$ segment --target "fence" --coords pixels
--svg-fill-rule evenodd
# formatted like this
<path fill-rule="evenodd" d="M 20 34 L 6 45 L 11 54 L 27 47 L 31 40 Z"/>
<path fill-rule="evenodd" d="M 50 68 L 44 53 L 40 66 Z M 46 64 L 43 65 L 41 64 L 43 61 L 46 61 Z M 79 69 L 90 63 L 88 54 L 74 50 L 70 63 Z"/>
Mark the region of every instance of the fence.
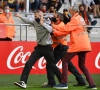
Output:
<path fill-rule="evenodd" d="M 25 41 L 28 41 L 28 26 L 30 26 L 30 24 L 6 24 L 4 25 L 9 25 L 14 26 L 12 25 L 17 26 L 21 27 L 20 28 L 19 31 L 20 29 L 20 34 L 19 37 L 21 42 L 22 38 L 22 26 L 25 26 L 26 28 L 25 32 L 26 30 L 25 34 L 26 32 L 26 37 L 25 35 L 26 39 Z M 96 28 L 100 28 L 100 26 L 86 26 L 89 27 Z M 1 22 L 0 24 L 2 24 Z"/>

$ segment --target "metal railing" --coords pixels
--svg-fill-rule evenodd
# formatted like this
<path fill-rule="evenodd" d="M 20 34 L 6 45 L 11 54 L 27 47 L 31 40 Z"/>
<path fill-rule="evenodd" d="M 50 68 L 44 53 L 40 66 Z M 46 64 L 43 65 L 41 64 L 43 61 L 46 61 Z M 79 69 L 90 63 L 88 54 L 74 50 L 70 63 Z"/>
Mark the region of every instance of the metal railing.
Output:
<path fill-rule="evenodd" d="M 10 26 L 19 26 L 20 28 L 20 40 L 22 40 L 22 26 L 26 26 L 26 42 L 28 39 L 28 34 L 27 36 L 28 26 L 30 26 L 30 24 L 9 24 L 5 23 L 5 24 L 4 23 L 0 23 L 0 25 L 4 25 Z"/>
<path fill-rule="evenodd" d="M 20 40 L 22 40 L 22 26 L 26 26 L 26 42 L 28 39 L 28 26 L 30 26 L 30 24 L 9 24 L 5 23 L 7 24 L 1 23 L 0 24 L 6 25 L 10 26 L 8 25 L 13 26 L 19 26 L 20 28 Z M 100 26 L 86 26 L 89 27 L 96 28 L 100 28 Z"/>
<path fill-rule="evenodd" d="M 28 30 L 28 26 L 30 26 L 30 24 L 5 24 L 8 25 L 15 26 L 19 26 L 20 27 L 19 31 L 20 29 L 20 42 L 22 39 L 22 26 L 26 26 L 26 42 L 28 39 L 28 33 L 27 35 Z"/>

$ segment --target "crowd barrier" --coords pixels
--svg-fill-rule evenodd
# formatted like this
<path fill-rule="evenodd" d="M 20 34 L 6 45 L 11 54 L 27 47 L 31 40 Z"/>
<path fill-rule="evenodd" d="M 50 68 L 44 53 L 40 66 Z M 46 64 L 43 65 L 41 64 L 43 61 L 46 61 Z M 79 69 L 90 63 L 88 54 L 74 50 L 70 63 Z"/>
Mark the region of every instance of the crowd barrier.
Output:
<path fill-rule="evenodd" d="M 30 24 L 12 24 L 8 23 L 10 24 L 5 23 L 4 25 L 4 23 L 0 23 L 0 28 L 2 27 L 4 27 L 6 25 L 15 26 L 19 26 L 20 28 L 20 36 L 19 37 L 21 42 L 22 38 L 22 26 L 25 26 L 26 28 L 26 40 L 25 41 L 29 40 L 28 39 L 28 35 L 27 34 L 28 30 L 28 26 L 30 26 Z M 100 26 L 86 26 L 89 27 L 96 28 L 100 28 Z M 0 30 L 0 34 L 1 32 L 1 28 Z"/>
<path fill-rule="evenodd" d="M 22 41 L 16 41 L 8 42 L 2 41 L 4 42 L 0 42 L 0 74 L 21 74 L 24 66 L 26 62 L 31 54 L 32 51 L 34 51 L 34 47 L 37 45 L 36 42 Z M 100 74 L 100 47 L 99 49 L 100 45 L 100 42 L 91 42 L 92 50 L 92 52 L 87 53 L 86 61 L 86 65 L 91 74 Z M 46 74 L 46 62 L 44 58 L 45 57 L 41 57 L 32 68 L 31 73 L 32 74 Z M 76 57 L 72 59 L 73 64 L 74 64 L 79 71 L 81 74 L 81 72 L 78 66 L 78 60 L 77 55 Z M 62 63 L 61 61 L 56 65 L 58 66 L 61 71 L 62 68 Z"/>
<path fill-rule="evenodd" d="M 4 25 L 9 25 L 20 26 L 20 40 L 21 40 L 21 34 L 22 36 L 21 31 L 22 31 L 21 28 L 22 26 L 26 26 L 26 37 L 26 41 L 21 41 L 4 42 L 6 41 L 0 42 L 0 60 L 1 58 L 0 63 L 0 74 L 21 74 L 22 71 L 26 61 L 27 61 L 32 51 L 34 51 L 34 47 L 36 46 L 36 42 L 31 42 L 27 41 L 27 33 L 28 29 L 27 26 L 29 26 L 29 24 L 6 24 Z M 100 47 L 99 49 L 100 45 L 100 42 L 91 42 L 92 48 L 92 52 L 89 52 L 87 55 L 86 61 L 86 65 L 88 68 L 91 74 L 100 74 Z M 46 70 L 45 69 L 46 65 L 46 61 L 45 61 L 44 57 L 41 57 L 37 62 L 33 68 L 31 72 L 31 74 L 46 74 Z M 78 67 L 78 61 L 76 56 L 72 61 L 74 65 L 78 68 L 79 72 L 81 73 L 81 72 Z M 57 65 L 61 71 L 62 66 L 61 63 L 62 65 L 61 60 Z M 100 26 L 88 26 L 86 27 L 100 28 Z M 2 25 L 1 23 L 0 25 Z"/>

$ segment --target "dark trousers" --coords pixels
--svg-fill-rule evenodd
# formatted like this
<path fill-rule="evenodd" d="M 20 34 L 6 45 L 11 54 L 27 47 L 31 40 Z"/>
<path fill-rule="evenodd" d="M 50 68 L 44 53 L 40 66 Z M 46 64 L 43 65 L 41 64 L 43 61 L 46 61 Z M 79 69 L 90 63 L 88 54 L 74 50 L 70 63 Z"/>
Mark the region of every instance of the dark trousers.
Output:
<path fill-rule="evenodd" d="M 29 7 L 31 8 L 29 9 L 33 9 L 35 11 L 38 9 L 39 5 L 39 0 L 35 0 L 34 2 L 30 3 Z"/>
<path fill-rule="evenodd" d="M 94 26 L 97 24 L 97 20 L 95 20 L 91 22 L 91 25 Z M 92 28 L 93 27 L 88 27 L 88 30 L 91 30 Z"/>
<path fill-rule="evenodd" d="M 67 52 L 63 59 L 62 60 L 62 78 L 61 83 L 67 83 L 68 81 L 68 70 L 69 66 L 68 68 L 68 63 L 74 56 L 78 55 L 78 65 L 80 69 L 86 77 L 87 82 L 88 80 L 89 85 L 94 85 L 94 82 L 90 74 L 85 65 L 85 61 L 86 55 L 87 52 L 83 51 L 82 52 L 78 52 L 70 53 Z"/>
<path fill-rule="evenodd" d="M 68 49 L 68 46 L 64 45 L 60 46 L 62 45 L 58 45 L 54 50 L 54 57 L 57 64 L 58 62 L 58 61 L 64 57 Z M 75 76 L 78 83 L 81 84 L 85 84 L 85 80 L 83 79 L 81 75 L 76 68 L 72 63 L 73 62 L 69 61 L 68 66 L 68 70 Z M 50 69 L 47 63 L 46 68 L 47 72 L 48 84 L 53 86 L 53 85 L 57 84 L 55 83 L 54 74 Z"/>
<path fill-rule="evenodd" d="M 31 70 L 33 65 L 35 64 L 37 60 L 43 56 L 44 56 L 44 57 L 46 60 L 50 68 L 55 74 L 57 77 L 60 83 L 61 79 L 61 74 L 55 63 L 54 54 L 53 53 L 53 49 L 51 45 L 43 46 L 39 45 L 34 48 L 35 49 L 31 54 L 31 55 L 26 63 L 21 76 L 20 81 L 25 81 L 26 84 L 27 82 L 28 76 L 30 72 L 30 70 Z"/>
<path fill-rule="evenodd" d="M 0 38 L 0 41 L 12 41 L 12 39 L 7 37 L 5 38 Z"/>
<path fill-rule="evenodd" d="M 58 10 L 59 12 L 59 8 L 60 9 L 62 5 L 62 1 L 60 0 L 59 0 L 58 5 L 56 8 L 55 5 L 56 3 L 51 0 L 48 0 L 48 8 L 49 10 L 51 6 L 54 6 L 57 12 Z"/>
<path fill-rule="evenodd" d="M 19 4 L 15 3 L 8 3 L 8 4 L 10 8 L 14 8 L 16 13 L 17 12 L 19 11 Z"/>

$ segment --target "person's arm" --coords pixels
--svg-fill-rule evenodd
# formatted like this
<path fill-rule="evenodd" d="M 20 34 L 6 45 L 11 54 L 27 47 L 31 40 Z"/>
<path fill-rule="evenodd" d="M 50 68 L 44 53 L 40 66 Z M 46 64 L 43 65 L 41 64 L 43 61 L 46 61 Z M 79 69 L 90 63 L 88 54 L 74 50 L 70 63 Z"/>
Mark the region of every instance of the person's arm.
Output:
<path fill-rule="evenodd" d="M 42 26 L 44 26 L 51 34 L 52 30 L 52 27 L 49 25 L 45 23 L 43 23 Z"/>
<path fill-rule="evenodd" d="M 56 0 L 55 8 L 56 6 L 57 8 L 59 1 L 60 0 Z"/>
<path fill-rule="evenodd" d="M 55 29 L 53 29 L 53 35 L 56 37 L 65 36 L 69 34 L 71 33 L 68 31 L 59 31 Z"/>
<path fill-rule="evenodd" d="M 11 33 L 12 33 L 13 36 L 13 39 L 15 37 L 15 33 L 17 32 L 15 31 L 16 30 L 14 25 L 13 26 L 10 26 L 10 27 L 12 27 L 13 29 L 12 29 Z M 14 20 L 12 14 L 11 14 L 11 17 L 12 17 L 11 21 L 10 21 L 10 24 L 14 24 Z M 8 27 L 9 27 L 9 26 Z"/>
<path fill-rule="evenodd" d="M 69 22 L 69 23 L 62 27 L 57 27 L 57 25 L 53 25 L 54 30 L 53 28 L 53 34 L 56 36 L 61 36 L 69 34 L 71 31 L 76 30 L 77 26 L 78 27 L 77 21 L 78 20 L 74 19 Z M 56 29 L 56 30 L 55 31 L 55 29 Z"/>
<path fill-rule="evenodd" d="M 30 24 L 34 25 L 35 22 L 28 19 L 24 17 L 21 17 L 20 14 L 19 15 L 18 13 L 14 15 L 17 17 L 18 17 L 24 22 L 28 24 Z"/>
<path fill-rule="evenodd" d="M 74 19 L 72 20 L 64 26 L 62 27 L 58 27 L 58 25 L 54 25 L 53 23 L 52 27 L 57 30 L 59 31 L 63 30 L 61 31 L 71 31 L 75 30 L 78 26 L 77 21 L 78 20 Z"/>
<path fill-rule="evenodd" d="M 34 25 L 34 21 L 32 21 L 28 19 L 25 17 L 20 17 L 20 19 L 24 22 L 28 24 L 30 24 Z"/>

